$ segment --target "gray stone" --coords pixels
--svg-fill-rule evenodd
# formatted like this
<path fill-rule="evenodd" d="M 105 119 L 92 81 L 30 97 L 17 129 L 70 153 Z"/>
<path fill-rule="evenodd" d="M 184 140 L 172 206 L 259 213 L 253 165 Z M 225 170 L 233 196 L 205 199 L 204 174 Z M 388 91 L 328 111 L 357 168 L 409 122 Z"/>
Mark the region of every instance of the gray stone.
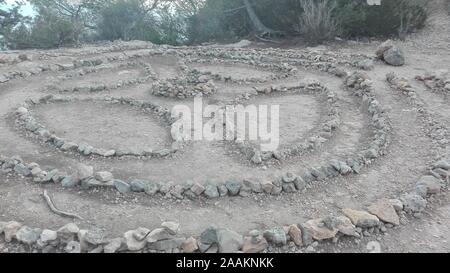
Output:
<path fill-rule="evenodd" d="M 115 253 L 121 248 L 122 244 L 122 239 L 120 238 L 114 238 L 116 239 L 112 239 L 109 243 L 104 246 L 104 253 Z"/>
<path fill-rule="evenodd" d="M 67 188 L 72 188 L 76 186 L 80 183 L 80 180 L 79 180 L 72 176 L 66 176 L 61 182 L 62 187 Z"/>
<path fill-rule="evenodd" d="M 5 226 L 6 226 L 7 222 L 4 222 L 0 221 L 0 234 L 2 234 Z"/>
<path fill-rule="evenodd" d="M 119 191 L 121 193 L 127 193 L 131 192 L 131 186 L 127 183 L 121 180 L 115 179 L 114 181 L 114 185 L 118 192 Z"/>
<path fill-rule="evenodd" d="M 255 237 L 246 237 L 244 238 L 244 242 L 242 248 L 242 252 L 245 253 L 259 253 L 265 250 L 268 246 L 267 240 L 264 237 L 260 236 Z"/>
<path fill-rule="evenodd" d="M 368 213 L 368 212 L 350 209 L 345 207 L 342 211 L 351 221 L 355 226 L 363 228 L 368 228 L 375 227 L 379 225 L 379 219 L 374 215 Z"/>
<path fill-rule="evenodd" d="M 71 142 L 66 142 L 59 148 L 63 151 L 72 151 L 77 149 L 78 147 L 79 146 L 75 143 Z"/>
<path fill-rule="evenodd" d="M 124 233 L 125 243 L 126 246 L 129 251 L 137 251 L 141 250 L 146 246 L 147 242 L 146 238 L 147 236 L 150 232 L 151 231 L 145 228 L 139 228 L 135 230 L 131 230 Z"/>
<path fill-rule="evenodd" d="M 184 197 L 183 198 L 184 187 L 181 185 L 175 185 L 170 189 L 170 193 L 172 197 L 173 196 L 178 199 L 183 199 Z"/>
<path fill-rule="evenodd" d="M 263 235 L 264 237 L 267 241 L 279 246 L 282 246 L 287 244 L 287 239 L 285 231 L 282 227 L 277 227 L 272 229 L 264 231 Z"/>
<path fill-rule="evenodd" d="M 84 237 L 84 240 L 88 243 L 92 245 L 100 245 L 105 243 L 106 241 L 105 234 L 99 229 L 93 229 L 87 231 Z"/>
<path fill-rule="evenodd" d="M 319 241 L 334 238 L 338 232 L 338 229 L 334 227 L 330 226 L 328 226 L 324 223 L 323 219 L 314 219 L 306 222 L 303 226 L 305 231 L 309 233 L 314 239 Z"/>
<path fill-rule="evenodd" d="M 258 193 L 262 193 L 263 191 L 261 183 L 257 180 L 255 179 L 244 179 L 243 183 L 247 188 L 251 189 L 252 192 Z"/>
<path fill-rule="evenodd" d="M 216 243 L 217 243 L 217 230 L 214 226 L 210 226 L 212 227 L 208 227 L 205 231 L 203 231 L 200 237 L 200 241 L 202 244 L 209 245 Z"/>
<path fill-rule="evenodd" d="M 288 173 L 284 175 L 283 174 L 282 181 L 285 183 L 291 183 L 296 182 L 294 181 L 298 178 L 292 173 Z"/>
<path fill-rule="evenodd" d="M 228 190 L 225 185 L 218 185 L 218 190 L 221 197 L 229 195 L 228 194 Z"/>
<path fill-rule="evenodd" d="M 230 195 L 230 196 L 234 196 L 238 195 L 240 190 L 242 186 L 242 184 L 240 182 L 236 181 L 227 181 L 225 184 L 226 188 L 227 188 Z"/>
<path fill-rule="evenodd" d="M 106 182 L 111 181 L 113 180 L 113 176 L 112 173 L 106 171 L 103 171 L 95 173 L 95 179 L 101 182 Z"/>
<path fill-rule="evenodd" d="M 54 169 L 49 172 L 47 174 L 42 180 L 44 182 L 48 182 L 52 181 L 52 179 L 58 172 L 58 170 L 56 169 Z"/>
<path fill-rule="evenodd" d="M 172 221 L 162 222 L 161 226 L 168 231 L 171 235 L 175 235 L 179 232 L 180 226 L 180 224 L 176 222 Z"/>
<path fill-rule="evenodd" d="M 27 177 L 32 175 L 31 171 L 28 167 L 21 163 L 17 164 L 16 164 L 14 168 L 14 171 L 18 174 Z"/>
<path fill-rule="evenodd" d="M 77 178 L 82 181 L 92 177 L 94 172 L 94 170 L 92 166 L 88 166 L 80 163 L 81 164 L 77 164 L 76 169 L 77 169 L 76 174 Z"/>
<path fill-rule="evenodd" d="M 159 190 L 160 189 L 160 185 L 157 183 L 149 182 L 151 183 L 147 183 L 145 190 L 145 193 L 151 196 L 155 195 Z"/>
<path fill-rule="evenodd" d="M 218 190 L 217 186 L 208 184 L 210 185 L 206 185 L 206 190 L 205 188 L 204 194 L 205 196 L 211 199 L 218 198 L 220 195 L 218 191 Z"/>
<path fill-rule="evenodd" d="M 171 190 L 174 185 L 174 182 L 170 181 L 168 182 L 162 182 L 161 181 L 159 190 L 162 194 L 166 194 L 170 193 Z"/>
<path fill-rule="evenodd" d="M 57 230 L 58 238 L 64 242 L 73 241 L 76 235 L 78 234 L 79 230 L 78 226 L 73 223 L 70 223 L 66 225 Z"/>
<path fill-rule="evenodd" d="M 180 248 L 183 243 L 185 240 L 185 238 L 173 238 L 171 239 L 163 240 L 152 243 L 149 243 L 148 248 L 152 250 L 163 251 L 168 251 L 174 249 Z"/>
<path fill-rule="evenodd" d="M 231 230 L 227 229 L 219 229 L 217 232 L 217 243 L 219 248 L 219 252 L 222 253 L 234 253 L 238 251 L 242 248 L 244 242 L 243 240 L 243 236 Z"/>
<path fill-rule="evenodd" d="M 294 182 L 295 188 L 299 191 L 303 191 L 301 190 L 305 189 L 307 184 L 306 183 L 301 177 L 297 177 L 297 178 Z"/>
<path fill-rule="evenodd" d="M 39 168 L 39 167 L 35 167 L 31 169 L 31 175 L 34 177 L 41 176 L 43 173 L 42 169 Z"/>
<path fill-rule="evenodd" d="M 83 180 L 81 183 L 81 188 L 85 190 L 92 188 L 113 188 L 115 187 L 113 181 L 107 182 L 101 182 L 93 178 L 88 180 Z"/>
<path fill-rule="evenodd" d="M 381 220 L 385 222 L 390 223 L 395 225 L 399 225 L 399 218 L 392 204 L 389 199 L 381 199 L 370 206 L 369 206 L 368 210 L 371 214 L 375 215 Z"/>
<path fill-rule="evenodd" d="M 264 180 L 261 184 L 263 191 L 268 194 L 271 194 L 274 187 L 273 183 L 269 180 Z"/>
<path fill-rule="evenodd" d="M 358 63 L 358 68 L 362 69 L 367 71 L 375 69 L 374 68 L 374 64 L 373 60 L 367 59 L 363 60 Z"/>
<path fill-rule="evenodd" d="M 171 151 L 168 149 L 163 149 L 154 153 L 156 154 L 156 155 L 160 157 L 165 157 L 171 154 Z"/>
<path fill-rule="evenodd" d="M 199 196 L 205 191 L 205 187 L 202 184 L 196 183 L 193 186 L 192 184 L 191 191 L 194 193 L 198 196 Z"/>
<path fill-rule="evenodd" d="M 192 253 L 196 252 L 199 248 L 198 249 L 198 244 L 196 239 L 192 237 L 191 237 L 187 239 L 186 239 L 181 246 L 183 253 Z"/>
<path fill-rule="evenodd" d="M 5 236 L 5 241 L 7 242 L 11 242 L 14 237 L 15 239 L 16 234 L 18 231 L 22 226 L 23 225 L 18 222 L 14 221 L 11 221 L 4 224 L 2 229 Z"/>
<path fill-rule="evenodd" d="M 430 194 L 436 194 L 440 192 L 441 190 L 442 185 L 440 180 L 432 176 L 422 176 L 417 183 L 416 186 L 422 186 L 425 190 L 425 196 L 421 196 L 424 197 L 425 197 Z"/>
<path fill-rule="evenodd" d="M 384 54 L 387 50 L 391 49 L 394 45 L 393 41 L 391 40 L 387 40 L 384 42 L 379 46 L 378 47 L 375 53 L 376 55 L 379 59 L 383 59 Z"/>
<path fill-rule="evenodd" d="M 384 61 L 388 64 L 395 66 L 401 66 L 405 64 L 405 59 L 403 51 L 398 47 L 397 46 L 393 46 L 393 47 L 387 50 L 383 55 Z"/>
<path fill-rule="evenodd" d="M 146 189 L 148 183 L 149 183 L 148 181 L 138 180 L 134 180 L 130 183 L 131 189 L 134 192 L 144 192 Z"/>
<path fill-rule="evenodd" d="M 352 168 L 349 166 L 344 162 L 339 162 L 339 170 L 340 174 L 345 175 L 347 175 L 353 172 Z"/>
<path fill-rule="evenodd" d="M 400 199 L 403 204 L 404 210 L 409 213 L 416 213 L 424 211 L 428 202 L 425 199 L 418 195 L 414 193 L 408 193 L 403 195 L 402 195 Z"/>
<path fill-rule="evenodd" d="M 312 167 L 310 170 L 311 175 L 316 179 L 320 181 L 320 180 L 324 180 L 326 177 L 326 176 L 321 170 L 320 172 L 320 168 L 316 168 Z"/>
<path fill-rule="evenodd" d="M 297 191 L 297 190 L 294 183 L 283 183 L 282 186 L 283 191 L 287 193 L 292 193 Z"/>
<path fill-rule="evenodd" d="M 64 250 L 65 250 L 66 253 L 74 254 L 78 254 L 81 253 L 81 247 L 80 243 L 79 243 L 75 241 L 70 241 L 66 246 Z"/>
<path fill-rule="evenodd" d="M 441 160 L 435 164 L 434 167 L 436 168 L 440 168 L 446 170 L 450 170 L 450 163 L 448 161 L 444 160 Z"/>
<path fill-rule="evenodd" d="M 158 228 L 150 232 L 147 237 L 147 242 L 149 243 L 153 243 L 158 241 L 165 240 L 169 239 L 173 237 L 171 233 L 165 228 L 164 227 L 162 228 Z"/>
<path fill-rule="evenodd" d="M 254 164 L 258 164 L 258 165 L 262 163 L 262 159 L 261 154 L 258 150 L 252 157 L 251 160 Z"/>
<path fill-rule="evenodd" d="M 45 244 L 49 243 L 50 242 L 55 241 L 57 238 L 57 232 L 52 230 L 46 229 L 44 229 L 41 234 L 40 237 L 40 241 Z"/>
<path fill-rule="evenodd" d="M 40 229 L 33 229 L 29 227 L 25 226 L 23 226 L 17 231 L 16 235 L 15 235 L 17 240 L 22 243 L 29 245 L 31 245 L 37 242 L 37 241 L 40 237 L 42 230 Z"/>

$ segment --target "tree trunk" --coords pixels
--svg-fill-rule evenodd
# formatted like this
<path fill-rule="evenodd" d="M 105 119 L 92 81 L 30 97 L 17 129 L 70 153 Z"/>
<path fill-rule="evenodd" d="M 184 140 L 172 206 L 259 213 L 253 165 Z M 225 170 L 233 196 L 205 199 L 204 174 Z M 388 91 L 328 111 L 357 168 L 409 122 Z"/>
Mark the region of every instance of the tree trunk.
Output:
<path fill-rule="evenodd" d="M 253 25 L 253 26 L 258 33 L 263 36 L 267 34 L 273 33 L 274 31 L 263 24 L 257 15 L 249 0 L 243 0 L 245 6 L 250 19 Z"/>

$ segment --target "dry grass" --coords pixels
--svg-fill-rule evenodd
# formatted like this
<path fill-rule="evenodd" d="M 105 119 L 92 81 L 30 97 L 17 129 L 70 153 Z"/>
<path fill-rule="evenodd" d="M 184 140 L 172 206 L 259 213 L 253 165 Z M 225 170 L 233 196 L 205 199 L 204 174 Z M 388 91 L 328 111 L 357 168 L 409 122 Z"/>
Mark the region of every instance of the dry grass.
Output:
<path fill-rule="evenodd" d="M 311 1 L 309 0 L 299 0 L 300 4 L 303 8 L 303 13 L 301 14 L 297 28 L 297 30 L 303 34 L 305 38 L 309 43 L 314 45 L 330 39 L 334 38 L 337 32 L 338 25 L 332 15 L 333 12 L 336 7 L 336 1 L 324 0 Z"/>

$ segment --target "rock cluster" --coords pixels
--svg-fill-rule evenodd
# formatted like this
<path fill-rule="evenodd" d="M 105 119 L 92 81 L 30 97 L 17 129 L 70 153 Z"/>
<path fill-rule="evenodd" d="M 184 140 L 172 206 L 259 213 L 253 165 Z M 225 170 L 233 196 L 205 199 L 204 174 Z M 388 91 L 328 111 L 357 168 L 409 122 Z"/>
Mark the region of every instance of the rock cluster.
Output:
<path fill-rule="evenodd" d="M 135 85 L 145 83 L 151 80 L 157 80 L 156 74 L 150 65 L 146 63 L 138 62 L 129 62 L 124 65 L 119 65 L 117 69 L 128 69 L 132 68 L 139 67 L 143 69 L 142 76 L 132 79 L 124 80 L 120 80 L 117 82 L 108 84 L 98 83 L 83 84 L 68 88 L 69 87 L 62 87 L 59 85 L 51 85 L 47 88 L 52 91 L 56 91 L 61 93 L 76 92 L 98 92 L 117 89 L 122 87 Z M 104 67 L 96 67 L 82 70 L 77 73 L 78 76 L 83 76 L 90 73 L 97 73 L 102 70 L 109 70 L 113 69 L 109 66 Z M 73 75 L 65 75 L 64 78 L 70 77 Z"/>
<path fill-rule="evenodd" d="M 432 73 L 427 73 L 426 75 L 422 75 L 416 76 L 416 80 L 423 82 L 426 87 L 434 92 L 437 92 L 445 94 L 450 94 L 450 74 L 448 70 L 443 70 L 445 71 L 441 71 Z"/>
<path fill-rule="evenodd" d="M 206 76 L 201 74 L 196 71 L 191 71 L 184 75 L 169 79 L 165 80 L 160 80 L 154 81 L 150 91 L 153 95 L 167 97 L 172 97 L 182 99 L 193 97 L 200 95 L 209 95 L 213 94 L 217 92 L 217 88 L 213 80 Z"/>
<path fill-rule="evenodd" d="M 15 113 L 17 124 L 26 131 L 35 135 L 41 141 L 53 145 L 60 150 L 64 152 L 70 152 L 77 153 L 83 156 L 118 157 L 128 156 L 143 157 L 166 157 L 178 151 L 184 144 L 177 142 L 173 142 L 171 147 L 153 151 L 145 148 L 135 150 L 131 150 L 105 149 L 95 147 L 86 143 L 76 143 L 72 141 L 64 139 L 52 133 L 37 121 L 31 114 L 30 107 L 38 105 L 45 105 L 51 103 L 64 103 L 77 102 L 81 100 L 72 97 L 48 95 L 39 99 L 33 99 L 29 100 L 22 106 L 17 109 Z M 115 104 L 123 104 L 138 108 L 145 113 L 148 113 L 157 118 L 162 120 L 169 125 L 174 121 L 172 118 L 169 110 L 153 103 L 145 101 L 139 101 L 134 99 L 119 97 L 120 98 L 109 97 L 104 99 L 97 99 L 89 98 L 82 101 L 94 101 Z"/>
<path fill-rule="evenodd" d="M 394 66 L 401 66 L 405 64 L 405 59 L 403 51 L 397 46 L 394 44 L 392 40 L 388 40 L 384 42 L 377 48 L 375 55 L 380 59 L 384 61 L 388 64 Z"/>

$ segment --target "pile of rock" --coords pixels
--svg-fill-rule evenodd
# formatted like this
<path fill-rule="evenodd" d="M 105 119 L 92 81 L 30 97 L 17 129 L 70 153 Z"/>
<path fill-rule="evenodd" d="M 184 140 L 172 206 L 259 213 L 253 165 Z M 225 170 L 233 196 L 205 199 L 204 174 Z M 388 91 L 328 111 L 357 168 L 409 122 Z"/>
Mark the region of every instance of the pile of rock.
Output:
<path fill-rule="evenodd" d="M 392 40 L 388 40 L 384 42 L 377 48 L 375 55 L 376 54 L 377 58 L 384 61 L 388 64 L 394 66 L 401 66 L 405 64 L 405 59 L 403 51 L 397 46 L 396 46 Z"/>
<path fill-rule="evenodd" d="M 197 71 L 191 71 L 183 76 L 170 79 L 164 80 L 155 81 L 152 86 L 151 91 L 152 94 L 157 96 L 170 97 L 182 99 L 193 97 L 200 95 L 209 95 L 213 94 L 217 92 L 217 88 L 212 79 L 206 75 L 201 74 Z"/>
<path fill-rule="evenodd" d="M 445 71 L 441 71 L 433 73 L 427 73 L 426 75 L 420 76 L 416 76 L 416 80 L 423 82 L 426 87 L 431 90 L 435 92 L 438 92 L 446 94 L 450 94 L 450 74 L 448 70 L 443 70 Z"/>
<path fill-rule="evenodd" d="M 121 97 L 117 98 L 110 97 L 102 99 L 87 98 L 82 100 L 72 97 L 48 95 L 38 99 L 33 99 L 29 100 L 15 111 L 15 115 L 17 124 L 26 131 L 32 133 L 42 141 L 53 145 L 63 152 L 76 152 L 83 156 L 118 157 L 128 156 L 145 157 L 156 157 L 154 158 L 166 157 L 177 152 L 184 145 L 177 141 L 173 142 L 171 147 L 153 151 L 153 150 L 145 148 L 133 150 L 103 149 L 95 147 L 86 143 L 76 143 L 72 141 L 66 140 L 52 133 L 48 130 L 33 117 L 29 109 L 31 106 L 40 105 L 45 105 L 51 103 L 65 103 L 83 101 L 97 101 L 115 104 L 124 104 L 132 106 L 152 115 L 170 125 L 174 122 L 169 110 L 153 103 L 134 99 Z"/>

